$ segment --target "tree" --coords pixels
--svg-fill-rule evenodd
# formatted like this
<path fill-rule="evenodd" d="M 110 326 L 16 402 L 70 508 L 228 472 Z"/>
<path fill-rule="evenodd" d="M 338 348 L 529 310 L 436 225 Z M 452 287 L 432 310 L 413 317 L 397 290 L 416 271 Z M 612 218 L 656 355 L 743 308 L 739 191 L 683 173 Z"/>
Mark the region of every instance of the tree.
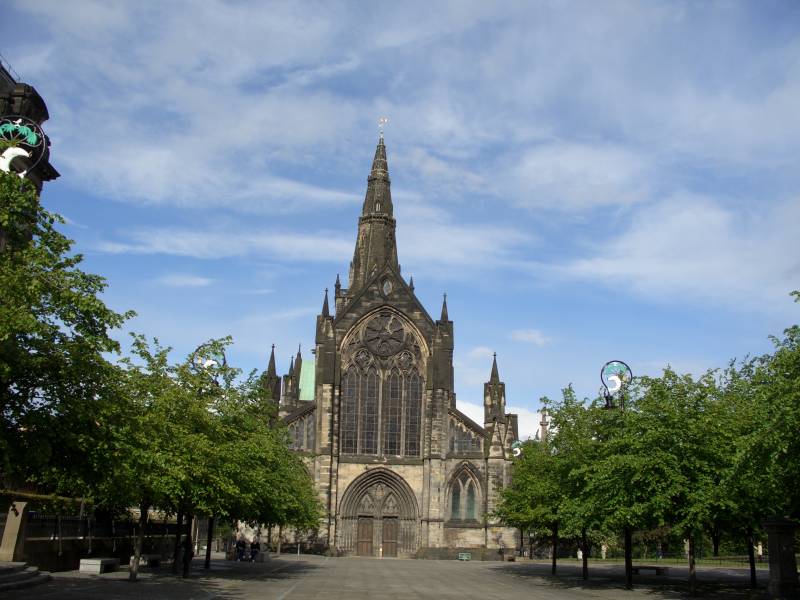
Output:
<path fill-rule="evenodd" d="M 103 355 L 119 351 L 118 344 L 109 334 L 134 313 L 120 314 L 108 308 L 98 296 L 107 285 L 102 277 L 85 273 L 79 267 L 83 257 L 70 253 L 72 242 L 55 229 L 63 220 L 42 207 L 32 185 L 14 174 L 0 173 L 0 227 L 3 243 L 0 252 L 0 287 L 3 297 L 0 306 L 0 459 L 0 471 L 14 480 L 34 481 L 63 494 L 79 493 L 97 476 L 82 458 L 88 446 L 94 444 L 99 434 L 94 416 L 100 404 L 113 401 L 110 394 L 116 371 Z"/>
<path fill-rule="evenodd" d="M 564 494 L 558 462 L 547 439 L 542 440 L 528 440 L 523 444 L 521 454 L 514 462 L 511 484 L 501 490 L 501 501 L 495 514 L 506 523 L 517 528 L 549 531 L 552 537 L 552 573 L 556 573 L 558 545 L 560 509 Z"/>
<path fill-rule="evenodd" d="M 562 390 L 562 400 L 549 406 L 552 432 L 550 441 L 562 482 L 563 497 L 560 508 L 561 520 L 564 535 L 579 538 L 582 552 L 582 562 L 583 578 L 588 580 L 588 559 L 590 551 L 590 539 L 602 531 L 603 514 L 587 494 L 587 479 L 591 465 L 599 456 L 601 439 L 599 428 L 602 411 L 595 405 L 587 405 L 587 400 L 579 401 L 571 387 Z"/>
<path fill-rule="evenodd" d="M 298 458 L 288 449 L 285 428 L 269 426 L 274 408 L 255 374 L 237 384 L 238 370 L 211 360 L 210 356 L 220 356 L 231 340 L 227 338 L 207 342 L 183 362 L 174 364 L 169 361 L 169 348 L 161 347 L 156 340 L 151 348 L 143 336 L 134 336 L 133 357 L 122 361 L 118 401 L 104 416 L 102 425 L 111 431 L 109 447 L 97 446 L 92 460 L 100 467 L 110 454 L 116 466 L 95 489 L 96 501 L 102 504 L 139 507 L 140 514 L 131 580 L 135 580 L 149 508 L 155 507 L 185 515 L 188 527 L 193 515 L 305 526 L 318 521 L 319 511 L 309 474 Z M 189 576 L 191 538 L 187 527 L 186 551 L 184 555 L 183 574 Z"/>

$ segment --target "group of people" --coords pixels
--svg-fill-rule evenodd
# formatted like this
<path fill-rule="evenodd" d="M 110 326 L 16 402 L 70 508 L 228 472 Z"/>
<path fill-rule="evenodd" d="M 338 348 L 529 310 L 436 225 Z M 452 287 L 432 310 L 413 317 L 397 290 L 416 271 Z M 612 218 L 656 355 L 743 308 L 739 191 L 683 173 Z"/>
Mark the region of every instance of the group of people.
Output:
<path fill-rule="evenodd" d="M 236 561 L 244 561 L 246 560 L 245 556 L 247 547 L 247 543 L 244 536 L 239 536 L 235 545 L 236 555 Z M 260 550 L 260 544 L 257 537 L 255 536 L 250 544 L 250 551 L 249 562 L 255 562 L 257 556 Z"/>

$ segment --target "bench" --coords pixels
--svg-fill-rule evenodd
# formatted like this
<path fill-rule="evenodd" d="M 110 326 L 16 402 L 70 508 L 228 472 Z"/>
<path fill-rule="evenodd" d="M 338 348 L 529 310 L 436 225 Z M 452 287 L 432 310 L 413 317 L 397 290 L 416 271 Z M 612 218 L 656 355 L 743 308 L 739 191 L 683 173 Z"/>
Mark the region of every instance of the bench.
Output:
<path fill-rule="evenodd" d="M 140 555 L 139 567 L 160 567 L 161 555 L 159 554 L 146 554 L 144 553 Z M 134 565 L 135 556 L 131 556 L 129 563 L 130 567 Z"/>
<path fill-rule="evenodd" d="M 471 560 L 471 553 L 465 552 L 460 552 L 458 555 L 458 560 L 461 561 L 467 561 Z"/>
<path fill-rule="evenodd" d="M 101 574 L 106 572 L 110 572 L 118 570 L 120 562 L 118 558 L 85 558 L 80 560 L 79 572 Z"/>
<path fill-rule="evenodd" d="M 632 567 L 632 573 L 638 575 L 640 571 L 645 570 L 650 570 L 654 571 L 655 575 L 668 575 L 669 571 L 669 567 L 652 565 L 636 565 Z"/>

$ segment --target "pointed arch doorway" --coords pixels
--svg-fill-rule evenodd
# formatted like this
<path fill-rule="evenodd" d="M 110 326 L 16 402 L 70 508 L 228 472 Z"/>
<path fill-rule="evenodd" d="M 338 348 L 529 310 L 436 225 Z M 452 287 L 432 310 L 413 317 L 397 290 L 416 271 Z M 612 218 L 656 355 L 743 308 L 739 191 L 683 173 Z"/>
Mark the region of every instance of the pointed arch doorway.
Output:
<path fill-rule="evenodd" d="M 417 550 L 419 522 L 417 503 L 412 490 L 400 476 L 385 468 L 377 468 L 361 475 L 349 485 L 344 494 L 340 505 L 338 530 L 339 546 L 345 553 L 363 556 L 398 557 L 410 556 Z"/>

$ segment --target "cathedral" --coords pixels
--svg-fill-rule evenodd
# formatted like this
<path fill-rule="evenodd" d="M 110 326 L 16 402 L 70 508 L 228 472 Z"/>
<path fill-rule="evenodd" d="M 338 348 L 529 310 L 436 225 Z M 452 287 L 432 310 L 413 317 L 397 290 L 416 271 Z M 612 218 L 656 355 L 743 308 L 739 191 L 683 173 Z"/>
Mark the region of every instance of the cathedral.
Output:
<path fill-rule="evenodd" d="M 415 296 L 413 278 L 406 282 L 399 267 L 386 148 L 381 134 L 369 176 L 346 288 L 336 279 L 332 308 L 326 292 L 316 323 L 315 346 L 304 360 L 299 349 L 284 377 L 277 376 L 273 348 L 265 378 L 290 433 L 290 444 L 306 461 L 325 511 L 316 538 L 328 550 L 347 555 L 386 557 L 450 557 L 457 551 L 471 551 L 483 557 L 498 556 L 503 549 L 518 547 L 517 531 L 499 523 L 492 515 L 499 500 L 499 492 L 510 480 L 512 443 L 518 438 L 517 415 L 506 413 L 505 386 L 500 379 L 495 357 L 484 391 L 484 420 L 481 426 L 457 409 L 453 370 L 454 324 L 449 318 L 445 296 L 439 318 L 434 320 Z"/>

